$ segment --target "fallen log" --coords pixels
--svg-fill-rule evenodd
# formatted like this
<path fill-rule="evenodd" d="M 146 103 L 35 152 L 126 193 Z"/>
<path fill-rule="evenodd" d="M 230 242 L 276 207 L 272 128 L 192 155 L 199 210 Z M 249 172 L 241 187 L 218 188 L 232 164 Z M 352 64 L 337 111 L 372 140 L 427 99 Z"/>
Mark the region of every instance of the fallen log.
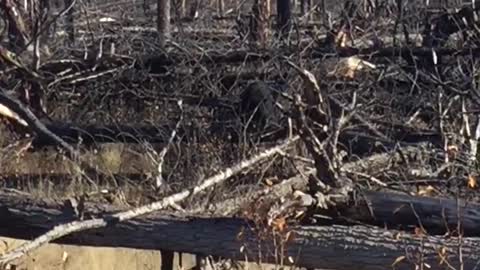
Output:
<path fill-rule="evenodd" d="M 204 178 L 200 184 L 190 188 L 186 188 L 181 191 L 166 197 L 161 200 L 150 203 L 125 211 L 115 213 L 111 213 L 99 218 L 93 218 L 83 221 L 76 220 L 62 225 L 56 226 L 40 236 L 33 241 L 20 246 L 0 257 L 0 264 L 5 264 L 22 257 L 27 253 L 38 248 L 47 243 L 75 233 L 95 229 L 105 228 L 121 222 L 130 220 L 162 210 L 168 207 L 174 207 L 179 203 L 190 197 L 206 190 L 221 183 L 244 170 L 264 161 L 289 147 L 299 140 L 299 136 L 295 136 L 277 145 L 259 153 L 248 159 L 245 159 L 208 178 Z M 68 216 L 77 217 L 83 220 L 84 204 L 81 197 L 79 203 L 75 200 L 69 200 L 64 211 Z"/>
<path fill-rule="evenodd" d="M 343 205 L 336 209 L 339 213 L 338 217 L 345 218 L 350 221 L 366 223 L 367 224 L 399 229 L 405 229 L 413 232 L 415 228 L 421 228 L 430 234 L 443 234 L 447 233 L 460 234 L 467 236 L 480 236 L 480 204 L 471 202 L 461 199 L 440 198 L 421 196 L 413 196 L 406 194 L 379 191 L 361 190 L 357 194 L 352 196 L 354 203 Z"/>
<path fill-rule="evenodd" d="M 281 244 L 275 244 L 271 238 L 259 240 L 254 224 L 245 220 L 236 218 L 186 218 L 161 216 L 157 214 L 113 224 L 103 229 L 96 229 L 70 235 L 55 241 L 57 243 L 96 246 L 125 247 L 144 249 L 158 249 L 192 253 L 203 255 L 213 255 L 232 259 L 278 263 L 282 262 L 304 267 L 330 269 L 387 269 L 394 263 L 396 269 L 412 269 L 412 263 L 421 260 L 433 269 L 444 269 L 446 260 L 454 268 L 460 267 L 459 252 L 459 239 L 453 238 L 445 239 L 441 237 L 420 236 L 360 226 L 294 226 L 290 228 L 293 236 L 283 247 L 285 254 L 281 256 Z M 17 195 L 6 195 L 3 191 L 0 195 L 0 235 L 24 239 L 38 236 L 60 223 L 71 219 L 58 203 L 30 199 Z M 462 260 L 464 269 L 472 269 L 480 259 L 480 243 L 478 239 L 464 237 L 461 241 Z M 101 214 L 105 208 L 88 207 L 91 214 Z"/>

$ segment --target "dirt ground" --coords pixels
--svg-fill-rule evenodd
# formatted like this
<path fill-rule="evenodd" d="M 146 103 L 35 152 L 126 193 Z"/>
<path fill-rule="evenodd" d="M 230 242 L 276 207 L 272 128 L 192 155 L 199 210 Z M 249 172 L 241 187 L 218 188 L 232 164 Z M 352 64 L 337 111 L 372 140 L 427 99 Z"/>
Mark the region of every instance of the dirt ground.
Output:
<path fill-rule="evenodd" d="M 49 244 L 32 253 L 31 255 L 17 264 L 17 269 L 34 270 L 111 270 L 157 269 L 156 270 L 160 269 L 161 260 L 160 252 L 120 248 L 110 248 L 82 247 L 66 245 Z M 23 241 L 10 238 L 0 237 L 1 246 L 0 251 L 3 252 L 7 249 L 11 249 L 20 245 Z"/>
<path fill-rule="evenodd" d="M 155 251 L 121 248 L 107 248 L 52 244 L 48 244 L 35 251 L 24 259 L 14 263 L 17 270 L 137 270 L 161 270 L 161 252 Z M 219 268 L 208 265 L 202 265 L 201 269 L 209 270 L 218 269 L 226 269 L 265 270 L 274 270 L 279 268 L 273 264 L 260 264 L 252 263 L 238 262 L 235 266 L 228 263 Z M 173 270 L 189 270 L 194 269 L 197 261 L 195 255 L 183 253 L 174 253 Z M 11 238 L 0 237 L 0 254 L 19 246 L 25 241 Z M 300 268 L 284 266 L 283 269 L 288 270 L 305 270 Z"/>

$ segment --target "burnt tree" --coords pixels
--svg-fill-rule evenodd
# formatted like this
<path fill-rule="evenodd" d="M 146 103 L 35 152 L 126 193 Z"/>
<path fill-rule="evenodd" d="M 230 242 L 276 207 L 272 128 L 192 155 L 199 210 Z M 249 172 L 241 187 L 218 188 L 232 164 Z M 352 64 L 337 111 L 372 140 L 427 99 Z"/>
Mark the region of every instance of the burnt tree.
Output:
<path fill-rule="evenodd" d="M 66 14 L 65 23 L 66 21 L 66 32 L 68 37 L 67 42 L 67 44 L 72 45 L 74 45 L 75 41 L 75 36 L 74 17 L 74 5 L 75 1 L 73 0 L 64 0 L 65 7 L 69 10 Z"/>
<path fill-rule="evenodd" d="M 158 0 L 157 11 L 157 28 L 159 39 L 159 44 L 162 48 L 166 45 L 166 41 L 169 39 L 170 35 L 170 0 Z"/>
<path fill-rule="evenodd" d="M 13 1 L 4 0 L 0 2 L 3 13 L 8 24 L 8 33 L 10 49 L 16 51 L 22 50 L 28 42 L 29 38 L 28 31 L 28 27 L 22 15 L 23 13 L 21 9 L 20 5 Z"/>
<path fill-rule="evenodd" d="M 302 16 L 304 16 L 308 13 L 309 13 L 312 8 L 312 0 L 301 0 L 300 5 L 300 7 L 301 11 L 300 11 Z M 308 17 L 307 15 L 307 20 L 310 20 L 311 18 L 310 14 Z"/>
<path fill-rule="evenodd" d="M 224 14 L 224 0 L 217 0 L 217 8 L 218 14 L 219 16 L 223 16 Z"/>
<path fill-rule="evenodd" d="M 255 0 L 252 8 L 253 20 L 253 29 L 252 29 L 254 41 L 258 43 L 261 47 L 265 48 L 268 42 L 269 34 L 269 25 L 270 9 L 269 0 Z"/>
<path fill-rule="evenodd" d="M 55 243 L 136 248 L 150 250 L 164 249 L 198 254 L 219 256 L 233 259 L 279 263 L 279 260 L 301 267 L 333 269 L 388 269 L 394 264 L 396 269 L 412 269 L 415 264 L 428 263 L 432 269 L 444 269 L 446 260 L 453 267 L 460 267 L 461 263 L 465 269 L 472 269 L 478 264 L 480 245 L 478 238 L 469 238 L 421 236 L 417 235 L 361 226 L 301 226 L 293 225 L 288 229 L 294 237 L 285 242 L 279 242 L 284 238 L 278 235 L 263 233 L 262 227 L 248 220 L 237 218 L 215 218 L 175 217 L 164 212 L 118 223 L 113 223 L 106 228 L 90 230 L 66 236 L 54 241 Z M 48 198 L 37 200 L 30 197 L 0 192 L 0 235 L 29 240 L 42 234 L 57 225 L 77 219 L 66 201 L 63 205 Z M 83 213 L 83 217 L 98 216 L 108 217 L 108 212 L 120 210 L 108 205 L 92 204 L 86 201 Z"/>
<path fill-rule="evenodd" d="M 289 0 L 277 0 L 277 28 L 279 35 L 279 37 L 283 39 L 289 32 L 291 28 L 291 5 Z"/>

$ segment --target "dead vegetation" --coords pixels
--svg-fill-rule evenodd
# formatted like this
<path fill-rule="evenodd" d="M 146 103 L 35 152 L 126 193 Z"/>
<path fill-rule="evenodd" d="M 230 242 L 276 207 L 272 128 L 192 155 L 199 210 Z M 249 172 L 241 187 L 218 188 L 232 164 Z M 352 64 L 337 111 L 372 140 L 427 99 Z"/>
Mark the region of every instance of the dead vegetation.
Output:
<path fill-rule="evenodd" d="M 478 117 L 478 3 L 386 1 L 303 1 L 292 6 L 290 1 L 170 1 L 166 0 L 118 2 L 73 1 L 57 2 L 0 0 L 3 30 L 0 51 L 0 112 L 2 116 L 0 162 L 0 235 L 34 240 L 1 255 L 0 263 L 11 264 L 47 242 L 158 249 L 167 257 L 173 250 L 233 259 L 312 268 L 347 269 L 376 269 L 417 267 L 471 269 L 478 263 L 478 231 L 480 205 L 478 193 L 478 145 L 480 121 Z"/>

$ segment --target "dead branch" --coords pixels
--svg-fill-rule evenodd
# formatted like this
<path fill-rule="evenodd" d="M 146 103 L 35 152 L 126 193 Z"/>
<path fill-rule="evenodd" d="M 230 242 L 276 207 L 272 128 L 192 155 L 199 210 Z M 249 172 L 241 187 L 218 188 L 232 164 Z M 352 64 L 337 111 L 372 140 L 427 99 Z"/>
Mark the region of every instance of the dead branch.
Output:
<path fill-rule="evenodd" d="M 30 110 L 30 109 L 21 104 L 19 101 L 9 96 L 1 90 L 0 93 L 0 103 L 2 104 L 18 115 L 27 123 L 29 127 L 39 135 L 51 141 L 65 149 L 71 158 L 75 159 L 78 155 L 77 151 L 70 145 L 61 138 L 54 133 L 49 130 Z"/>
<path fill-rule="evenodd" d="M 154 163 L 157 170 L 153 173 L 155 180 L 155 186 L 158 190 L 162 185 L 165 186 L 165 181 L 163 178 L 162 173 L 164 161 L 168 150 L 171 146 L 177 134 L 177 130 L 178 130 L 183 119 L 183 113 L 182 100 L 178 100 L 178 105 L 181 111 L 180 117 L 176 124 L 175 128 L 171 133 L 170 137 L 167 144 L 159 154 L 153 148 L 149 147 L 147 153 L 150 158 L 150 160 Z"/>
<path fill-rule="evenodd" d="M 274 155 L 279 151 L 289 146 L 299 139 L 295 137 L 279 145 L 262 152 L 247 160 L 242 161 L 234 166 L 223 171 L 211 177 L 206 179 L 199 185 L 195 187 L 167 197 L 162 200 L 127 211 L 106 216 L 102 218 L 98 218 L 82 221 L 75 221 L 55 227 L 43 235 L 38 237 L 34 241 L 25 244 L 0 257 L 0 263 L 7 263 L 19 258 L 37 248 L 49 242 L 72 233 L 77 232 L 84 231 L 89 229 L 100 228 L 114 225 L 120 222 L 127 220 L 156 211 L 179 202 L 208 188 L 224 181 L 230 177 L 240 172 L 246 168 L 250 167 Z"/>
<path fill-rule="evenodd" d="M 450 238 L 408 234 L 403 232 L 358 226 L 295 226 L 287 228 L 292 236 L 286 243 L 274 245 L 272 237 L 260 240 L 253 224 L 242 219 L 228 218 L 180 218 L 171 216 L 151 215 L 145 217 L 126 220 L 115 225 L 72 234 L 55 240 L 56 243 L 122 247 L 159 250 L 159 249 L 208 255 L 212 255 L 241 260 L 268 262 L 277 262 L 281 259 L 272 251 L 284 248 L 283 256 L 285 263 L 303 267 L 335 269 L 386 269 L 395 263 L 395 269 L 411 269 L 414 263 L 426 263 L 433 269 L 443 269 L 442 258 L 454 267 L 458 266 L 461 255 L 466 269 L 473 269 L 479 259 L 480 244 L 477 238 Z M 27 239 L 41 235 L 69 217 L 62 212 L 63 205 L 30 200 L 24 195 L 8 195 L 4 193 L 0 195 L 1 209 L 0 230 L 1 234 Z M 101 207 L 87 207 L 86 212 L 101 214 Z M 17 201 L 11 205 L 6 202 L 8 196 L 12 202 L 14 197 Z"/>

